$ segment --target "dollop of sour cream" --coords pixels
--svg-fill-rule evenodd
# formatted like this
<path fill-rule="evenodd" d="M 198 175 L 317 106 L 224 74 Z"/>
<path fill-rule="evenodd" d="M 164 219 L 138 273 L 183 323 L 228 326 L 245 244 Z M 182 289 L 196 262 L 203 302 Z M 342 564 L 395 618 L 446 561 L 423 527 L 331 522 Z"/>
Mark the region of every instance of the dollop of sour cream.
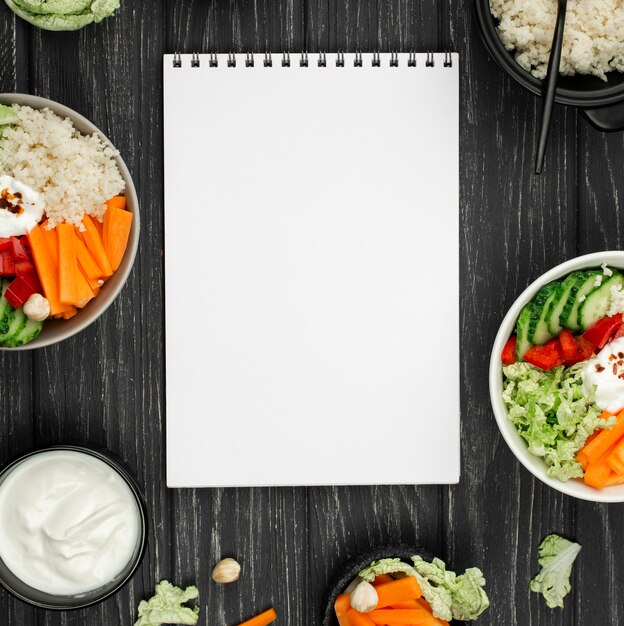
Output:
<path fill-rule="evenodd" d="M 585 392 L 589 394 L 595 387 L 595 394 L 594 399 L 597 405 L 603 410 L 615 413 L 624 408 L 624 336 L 609 343 L 593 358 L 587 362 L 582 374 Z"/>
<path fill-rule="evenodd" d="M 41 221 L 45 207 L 45 203 L 39 193 L 26 185 L 8 175 L 2 175 L 0 179 L 0 237 L 20 236 L 26 234 Z"/>
<path fill-rule="evenodd" d="M 88 454 L 77 451 L 52 450 L 33 455 L 14 467 L 0 485 L 0 557 L 11 571 L 26 584 L 43 592 L 64 596 L 78 595 L 98 588 L 114 580 L 124 569 L 133 557 L 140 541 L 140 512 L 133 494 L 125 480 L 106 463 Z"/>

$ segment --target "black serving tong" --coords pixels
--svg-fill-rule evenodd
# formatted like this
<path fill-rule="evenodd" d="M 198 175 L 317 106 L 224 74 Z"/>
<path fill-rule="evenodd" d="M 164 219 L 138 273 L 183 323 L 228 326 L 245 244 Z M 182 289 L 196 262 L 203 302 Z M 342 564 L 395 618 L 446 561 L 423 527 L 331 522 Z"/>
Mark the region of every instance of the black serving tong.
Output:
<path fill-rule="evenodd" d="M 542 174 L 544 159 L 549 133 L 559 73 L 563 42 L 567 5 L 567 0 L 558 0 L 558 12 L 548 66 L 542 118 L 535 168 L 535 174 Z"/>

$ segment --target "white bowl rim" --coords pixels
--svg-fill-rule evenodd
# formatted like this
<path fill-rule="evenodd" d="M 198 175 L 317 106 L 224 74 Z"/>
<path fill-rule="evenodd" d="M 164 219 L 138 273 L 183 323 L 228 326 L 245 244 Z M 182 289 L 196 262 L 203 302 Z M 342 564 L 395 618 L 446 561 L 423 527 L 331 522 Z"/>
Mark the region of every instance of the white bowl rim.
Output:
<path fill-rule="evenodd" d="M 610 266 L 624 270 L 624 251 L 612 250 L 601 252 L 595 252 L 570 259 L 554 267 L 539 277 L 526 288 L 515 301 L 504 318 L 497 333 L 490 358 L 489 377 L 490 398 L 495 418 L 499 429 L 508 446 L 522 465 L 537 478 L 557 491 L 576 498 L 590 501 L 606 503 L 624 502 L 624 485 L 609 487 L 602 490 L 594 489 L 575 479 L 564 482 L 548 476 L 545 465 L 540 458 L 530 454 L 526 444 L 507 417 L 507 411 L 502 399 L 502 372 L 501 355 L 504 345 L 514 329 L 516 321 L 522 308 L 537 292 L 541 287 L 576 270 L 593 267 L 599 267 L 605 262 Z"/>
<path fill-rule="evenodd" d="M 9 352 L 31 350 L 42 348 L 59 343 L 77 334 L 95 322 L 113 303 L 126 283 L 133 268 L 138 249 L 140 229 L 140 215 L 138 195 L 130 172 L 122 157 L 119 153 L 116 158 L 116 163 L 126 185 L 125 193 L 132 207 L 133 221 L 132 228 L 127 248 L 120 266 L 114 275 L 115 281 L 114 287 L 108 289 L 105 297 L 94 299 L 93 303 L 99 305 L 79 314 L 74 318 L 74 323 L 70 325 L 64 330 L 49 338 L 42 332 L 36 339 L 29 343 L 18 347 L 4 347 L 0 346 L 0 350 Z M 89 129 L 89 133 L 97 133 L 100 138 L 116 150 L 117 149 L 108 137 L 92 122 L 74 110 L 56 101 L 42 97 L 23 93 L 11 93 L 1 92 L 0 97 L 0 104 L 18 104 L 39 109 L 48 108 L 58 115 L 70 118 L 72 122 Z"/>

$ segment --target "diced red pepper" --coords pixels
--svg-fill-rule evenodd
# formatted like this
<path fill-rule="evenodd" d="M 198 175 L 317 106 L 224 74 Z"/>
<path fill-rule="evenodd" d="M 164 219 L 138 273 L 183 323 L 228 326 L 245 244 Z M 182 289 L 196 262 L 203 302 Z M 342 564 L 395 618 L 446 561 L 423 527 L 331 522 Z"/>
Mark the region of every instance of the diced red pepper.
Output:
<path fill-rule="evenodd" d="M 622 324 L 622 314 L 618 312 L 618 314 L 600 319 L 587 329 L 583 335 L 583 337 L 597 348 L 602 349 Z"/>
<path fill-rule="evenodd" d="M 29 261 L 15 261 L 15 276 L 22 276 L 30 273 L 34 271 L 34 265 Z"/>
<path fill-rule="evenodd" d="M 517 337 L 513 336 L 508 339 L 503 349 L 501 358 L 504 365 L 513 365 L 516 361 L 516 351 Z"/>
<path fill-rule="evenodd" d="M 12 248 L 12 243 L 10 238 L 0 238 L 0 252 L 4 252 L 6 250 L 11 250 Z"/>
<path fill-rule="evenodd" d="M 594 354 L 595 349 L 593 345 L 582 336 L 580 336 L 575 339 L 576 345 L 576 354 L 573 358 L 565 359 L 565 366 L 571 366 L 575 364 L 586 360 L 592 357 Z"/>
<path fill-rule="evenodd" d="M 564 361 L 559 348 L 559 342 L 555 339 L 542 346 L 535 346 L 528 351 L 523 357 L 525 361 L 544 370 L 550 370 L 557 366 L 562 365 Z"/>
<path fill-rule="evenodd" d="M 577 355 L 577 345 L 574 337 L 570 330 L 564 328 L 560 333 L 558 338 L 561 350 L 562 358 L 566 361 L 575 359 Z"/>
<path fill-rule="evenodd" d="M 31 284 L 25 277 L 21 276 L 13 280 L 5 292 L 4 296 L 7 301 L 13 308 L 20 308 L 32 294 L 37 292 L 36 291 Z"/>
<path fill-rule="evenodd" d="M 13 259 L 12 253 L 10 250 L 6 250 L 0 253 L 0 255 L 2 258 L 2 268 L 0 272 L 0 275 L 4 277 L 13 277 L 15 274 L 15 265 Z"/>
<path fill-rule="evenodd" d="M 614 335 L 613 334 L 612 340 L 615 340 L 624 337 L 624 322 L 619 328 Z"/>
<path fill-rule="evenodd" d="M 11 237 L 12 250 L 13 254 L 13 260 L 16 262 L 21 261 L 30 262 L 30 259 L 26 251 L 17 237 Z"/>
<path fill-rule="evenodd" d="M 20 277 L 33 289 L 33 293 L 43 293 L 42 285 L 41 284 L 37 272 L 33 269 L 32 271 Z"/>

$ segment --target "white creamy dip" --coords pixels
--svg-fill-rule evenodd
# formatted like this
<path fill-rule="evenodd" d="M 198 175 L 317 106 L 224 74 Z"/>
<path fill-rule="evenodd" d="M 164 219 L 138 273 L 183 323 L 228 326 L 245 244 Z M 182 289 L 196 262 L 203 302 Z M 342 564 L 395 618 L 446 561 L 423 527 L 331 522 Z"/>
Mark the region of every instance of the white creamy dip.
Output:
<path fill-rule="evenodd" d="M 594 399 L 597 405 L 603 410 L 615 413 L 624 408 L 624 336 L 607 344 L 595 357 L 587 362 L 582 374 L 585 392 L 590 393 L 595 386 L 595 394 Z"/>
<path fill-rule="evenodd" d="M 45 204 L 40 194 L 21 182 L 4 174 L 0 179 L 0 237 L 20 236 L 28 233 L 42 218 L 45 207 Z"/>
<path fill-rule="evenodd" d="M 140 533 L 140 513 L 133 493 L 123 478 L 106 463 L 88 454 L 76 451 L 52 450 L 31 456 L 16 466 L 0 486 L 0 557 L 11 571 L 26 584 L 43 592 L 58 595 L 76 595 L 96 589 L 110 582 L 121 573 L 135 553 Z"/>

